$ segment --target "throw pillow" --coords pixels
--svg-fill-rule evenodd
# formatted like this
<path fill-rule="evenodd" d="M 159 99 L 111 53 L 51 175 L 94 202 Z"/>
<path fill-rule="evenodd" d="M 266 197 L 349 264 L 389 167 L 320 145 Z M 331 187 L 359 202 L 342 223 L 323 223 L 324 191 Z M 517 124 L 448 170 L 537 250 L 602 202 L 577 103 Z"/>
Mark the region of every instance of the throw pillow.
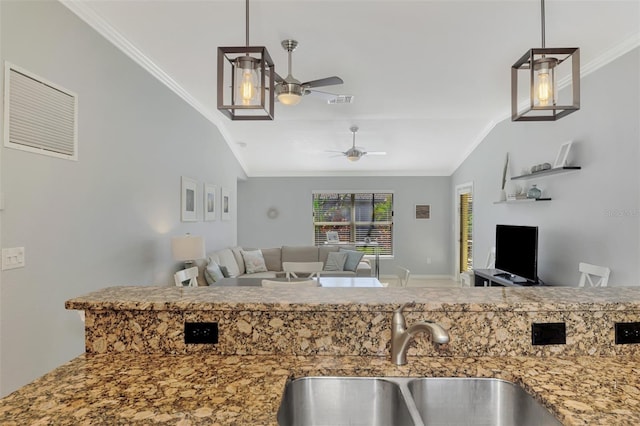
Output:
<path fill-rule="evenodd" d="M 344 267 L 344 271 L 349 271 L 356 272 L 358 266 L 365 253 L 357 251 L 352 250 L 348 250 L 340 249 L 340 252 L 347 254 L 347 258 Z"/>
<path fill-rule="evenodd" d="M 323 269 L 326 271 L 343 271 L 345 263 L 347 259 L 347 254 L 338 252 L 329 252 L 326 263 Z"/>
<path fill-rule="evenodd" d="M 208 284 L 211 285 L 223 278 L 225 278 L 218 263 L 212 260 L 210 260 L 204 272 L 205 278 Z"/>
<path fill-rule="evenodd" d="M 227 267 L 222 265 L 218 265 L 220 266 L 220 269 L 224 277 L 226 278 L 230 277 L 229 272 Z"/>
<path fill-rule="evenodd" d="M 246 273 L 249 274 L 261 272 L 267 272 L 265 261 L 263 256 L 261 250 L 245 251 L 242 250 L 241 252 L 245 265 Z"/>

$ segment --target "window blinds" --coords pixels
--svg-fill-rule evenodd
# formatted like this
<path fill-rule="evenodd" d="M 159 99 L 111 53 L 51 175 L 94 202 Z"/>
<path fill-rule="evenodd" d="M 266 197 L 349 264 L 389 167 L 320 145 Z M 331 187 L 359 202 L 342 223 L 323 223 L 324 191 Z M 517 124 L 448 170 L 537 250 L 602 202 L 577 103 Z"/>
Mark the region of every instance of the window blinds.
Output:
<path fill-rule="evenodd" d="M 393 193 L 367 193 L 363 192 L 351 193 L 313 193 L 314 239 L 315 244 L 325 244 L 327 231 L 337 231 L 341 242 L 362 243 L 368 240 L 379 243 L 379 255 L 393 255 Z M 373 249 L 369 247 L 359 247 L 359 250 L 373 253 Z"/>

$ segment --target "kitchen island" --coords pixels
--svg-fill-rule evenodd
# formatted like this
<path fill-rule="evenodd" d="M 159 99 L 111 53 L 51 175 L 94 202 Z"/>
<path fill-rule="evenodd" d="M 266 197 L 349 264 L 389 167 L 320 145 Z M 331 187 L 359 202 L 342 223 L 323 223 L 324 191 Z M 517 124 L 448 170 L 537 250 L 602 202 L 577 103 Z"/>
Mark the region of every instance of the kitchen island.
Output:
<path fill-rule="evenodd" d="M 192 289 L 117 286 L 67 301 L 67 308 L 85 310 L 87 317 L 87 353 L 73 360 L 0 400 L 0 423 L 4 425 L 43 424 L 79 424 L 274 425 L 284 386 L 289 378 L 313 375 L 364 376 L 496 377 L 512 381 L 522 386 L 567 425 L 640 424 L 640 356 L 636 345 L 613 345 L 610 323 L 637 319 L 640 308 L 640 291 L 635 289 L 464 289 L 305 289 L 291 294 L 281 289 Z M 446 345 L 432 345 L 428 338 L 420 334 L 410 348 L 408 365 L 396 366 L 389 361 L 389 326 L 393 309 L 410 299 L 417 303 L 406 314 L 408 324 L 423 319 L 433 319 L 448 328 L 452 341 Z M 561 345 L 531 346 L 530 322 L 560 321 L 567 323 L 567 344 Z M 216 320 L 220 329 L 219 344 L 185 345 L 181 325 L 193 320 Z"/>

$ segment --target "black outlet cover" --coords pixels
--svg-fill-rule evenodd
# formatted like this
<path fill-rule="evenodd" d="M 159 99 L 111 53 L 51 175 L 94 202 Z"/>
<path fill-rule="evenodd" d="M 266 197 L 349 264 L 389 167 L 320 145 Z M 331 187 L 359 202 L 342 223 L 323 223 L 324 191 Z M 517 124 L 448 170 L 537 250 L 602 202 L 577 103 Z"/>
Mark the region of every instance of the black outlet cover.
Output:
<path fill-rule="evenodd" d="M 640 343 L 640 322 L 629 322 L 627 323 L 615 323 L 615 344 L 631 344 Z"/>
<path fill-rule="evenodd" d="M 185 344 L 218 344 L 218 323 L 214 322 L 185 322 L 184 328 Z"/>
<path fill-rule="evenodd" d="M 566 326 L 564 322 L 559 323 L 532 323 L 532 345 L 543 345 L 566 344 Z"/>

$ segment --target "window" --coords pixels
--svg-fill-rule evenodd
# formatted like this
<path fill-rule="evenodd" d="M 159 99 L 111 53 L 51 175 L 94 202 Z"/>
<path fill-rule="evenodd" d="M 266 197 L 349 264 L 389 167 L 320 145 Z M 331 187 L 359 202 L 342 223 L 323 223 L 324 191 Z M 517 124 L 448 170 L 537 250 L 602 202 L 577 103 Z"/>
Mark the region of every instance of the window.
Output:
<path fill-rule="evenodd" d="M 332 192 L 332 193 L 318 192 L 313 194 L 313 213 L 314 241 L 315 245 L 324 244 L 327 240 L 327 231 L 333 231 L 338 232 L 340 242 L 362 243 L 368 240 L 378 242 L 379 255 L 393 255 L 393 194 L 389 192 L 381 193 L 369 193 L 365 192 L 349 193 Z M 375 248 L 362 246 L 357 249 L 368 254 L 375 254 Z"/>
<path fill-rule="evenodd" d="M 471 193 L 463 193 L 459 195 L 460 211 L 459 210 L 460 225 L 460 247 L 459 272 L 469 271 L 473 269 L 473 228 L 473 201 Z"/>

